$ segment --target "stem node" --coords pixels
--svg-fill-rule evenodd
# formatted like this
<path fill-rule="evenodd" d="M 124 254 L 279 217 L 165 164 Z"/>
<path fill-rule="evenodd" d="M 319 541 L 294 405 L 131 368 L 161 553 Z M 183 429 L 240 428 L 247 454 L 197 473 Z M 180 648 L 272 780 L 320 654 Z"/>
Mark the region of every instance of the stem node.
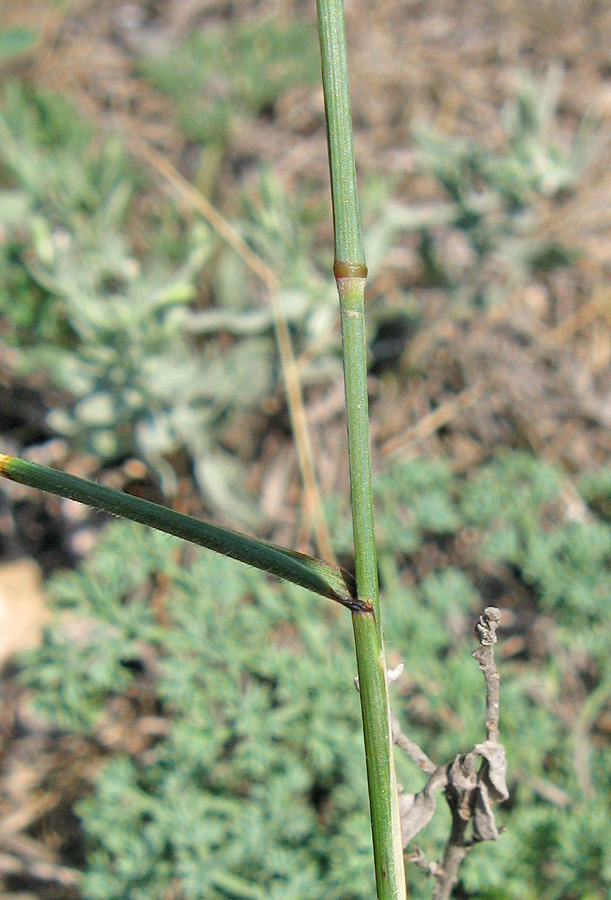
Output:
<path fill-rule="evenodd" d="M 348 262 L 336 259 L 333 268 L 334 275 L 337 280 L 348 278 L 358 278 L 367 279 L 368 271 L 366 264 L 363 262 Z"/>

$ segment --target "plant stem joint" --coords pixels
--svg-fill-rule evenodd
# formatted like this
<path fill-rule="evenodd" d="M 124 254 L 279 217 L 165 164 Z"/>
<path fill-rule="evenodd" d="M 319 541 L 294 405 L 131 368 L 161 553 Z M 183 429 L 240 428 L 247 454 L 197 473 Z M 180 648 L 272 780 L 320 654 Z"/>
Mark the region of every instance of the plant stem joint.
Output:
<path fill-rule="evenodd" d="M 367 267 L 364 262 L 360 262 L 354 263 L 341 260 L 335 260 L 333 268 L 334 275 L 336 280 L 348 278 L 359 278 L 366 279 L 368 272 Z"/>

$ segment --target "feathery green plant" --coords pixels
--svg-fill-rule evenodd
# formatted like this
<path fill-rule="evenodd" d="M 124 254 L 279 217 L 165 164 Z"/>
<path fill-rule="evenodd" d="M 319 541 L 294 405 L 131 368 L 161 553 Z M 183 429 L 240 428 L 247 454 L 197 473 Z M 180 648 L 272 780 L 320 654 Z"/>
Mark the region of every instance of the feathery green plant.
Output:
<path fill-rule="evenodd" d="M 347 620 L 325 614 L 325 606 L 297 588 L 275 584 L 260 574 L 214 555 L 199 554 L 156 532 L 115 522 L 79 571 L 56 577 L 49 586 L 59 616 L 40 649 L 30 653 L 24 671 L 37 708 L 57 727 L 83 735 L 108 758 L 78 811 L 85 828 L 88 856 L 82 890 L 88 900 L 149 897 L 152 891 L 181 891 L 187 900 L 275 897 L 369 900 L 373 893 L 357 694 L 352 687 L 353 647 Z M 519 648 L 503 661 L 503 733 L 511 768 L 511 800 L 501 811 L 507 830 L 497 842 L 472 849 L 461 870 L 461 893 L 489 900 L 606 899 L 611 885 L 608 827 L 611 770 L 601 713 L 611 699 L 611 628 L 606 567 L 611 539 L 610 516 L 601 510 L 611 496 L 608 470 L 579 484 L 586 519 L 572 520 L 563 497 L 563 473 L 527 454 L 507 453 L 465 481 L 440 463 L 418 460 L 395 465 L 373 483 L 381 537 L 378 549 L 391 654 L 410 648 L 409 671 L 397 685 L 396 713 L 409 721 L 409 733 L 431 757 L 451 758 L 478 736 L 482 710 L 481 681 L 469 654 L 473 618 L 491 591 L 510 610 L 517 592 L 529 596 L 515 608 L 515 615 L 544 614 L 545 631 L 529 632 L 529 662 Z M 441 808 L 418 842 L 427 859 L 439 858 L 447 833 L 447 814 Z M 410 791 L 424 779 L 414 766 L 398 758 L 400 780 Z M 426 894 L 424 875 L 412 865 L 407 871 L 413 897 Z M 348 506 L 332 520 L 333 533 L 350 530 Z M 498 534 L 515 533 L 519 539 L 497 541 Z M 567 552 L 571 552 L 571 579 L 566 578 Z M 109 749 L 106 734 L 116 735 Z"/>

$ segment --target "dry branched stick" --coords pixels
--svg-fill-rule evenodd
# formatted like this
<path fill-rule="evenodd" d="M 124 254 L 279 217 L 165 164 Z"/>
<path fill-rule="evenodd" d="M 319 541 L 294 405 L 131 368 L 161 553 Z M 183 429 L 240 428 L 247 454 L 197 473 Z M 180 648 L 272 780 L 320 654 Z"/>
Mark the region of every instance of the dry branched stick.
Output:
<path fill-rule="evenodd" d="M 488 606 L 475 627 L 480 646 L 473 654 L 484 676 L 486 687 L 486 740 L 467 754 L 458 756 L 450 763 L 437 767 L 419 747 L 402 733 L 395 716 L 392 720 L 394 742 L 429 776 L 426 785 L 416 794 L 400 793 L 400 805 L 404 848 L 428 824 L 436 810 L 436 791 L 443 788 L 452 816 L 452 826 L 441 864 L 427 861 L 418 848 L 407 858 L 435 878 L 432 900 L 448 900 L 457 881 L 459 867 L 472 845 L 485 840 L 496 840 L 499 835 L 492 808 L 494 801 L 507 799 L 506 772 L 507 767 L 504 747 L 499 742 L 499 677 L 494 659 L 494 646 L 501 616 L 499 610 Z"/>
<path fill-rule="evenodd" d="M 475 629 L 481 646 L 472 655 L 479 665 L 484 675 L 486 686 L 486 719 L 487 741 L 498 743 L 499 729 L 500 677 L 497 672 L 494 657 L 494 645 L 497 640 L 496 631 L 500 623 L 501 613 L 496 607 L 488 607 L 480 618 Z"/>

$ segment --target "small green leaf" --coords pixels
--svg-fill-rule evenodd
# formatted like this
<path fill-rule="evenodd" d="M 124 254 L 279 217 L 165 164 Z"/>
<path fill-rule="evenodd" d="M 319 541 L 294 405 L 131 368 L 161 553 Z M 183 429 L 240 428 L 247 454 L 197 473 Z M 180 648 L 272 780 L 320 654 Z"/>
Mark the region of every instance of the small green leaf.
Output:
<path fill-rule="evenodd" d="M 23 54 L 27 52 L 33 48 L 39 36 L 38 32 L 33 30 L 21 27 L 16 27 L 0 32 L 0 62 L 10 59 Z"/>

